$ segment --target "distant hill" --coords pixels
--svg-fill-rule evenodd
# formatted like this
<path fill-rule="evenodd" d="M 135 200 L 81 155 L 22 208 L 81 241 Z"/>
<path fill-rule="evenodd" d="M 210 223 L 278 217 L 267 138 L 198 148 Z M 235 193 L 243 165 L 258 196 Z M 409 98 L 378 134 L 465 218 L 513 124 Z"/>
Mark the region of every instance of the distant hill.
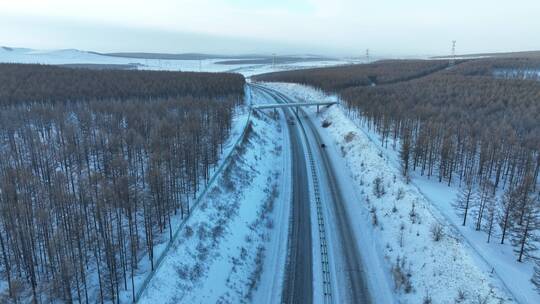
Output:
<path fill-rule="evenodd" d="M 511 52 L 489 53 L 466 54 L 462 55 L 456 55 L 456 57 L 463 58 L 472 58 L 485 57 L 508 58 L 540 58 L 540 51 L 522 51 L 520 52 Z M 451 56 L 449 55 L 445 55 L 447 56 L 438 56 L 432 57 L 433 59 L 448 58 Z"/>
<path fill-rule="evenodd" d="M 289 56 L 281 56 L 274 58 L 270 57 L 262 58 L 248 59 L 228 60 L 216 62 L 216 64 L 232 65 L 255 64 L 270 64 L 274 63 L 279 64 L 285 64 L 299 62 L 324 61 L 332 61 L 337 59 L 325 57 L 319 57 L 313 56 L 315 57 Z"/>
<path fill-rule="evenodd" d="M 104 53 L 91 52 L 95 54 L 116 57 L 128 58 L 147 59 L 179 60 L 196 60 L 219 59 L 259 59 L 267 56 L 261 55 L 219 55 L 215 54 L 193 53 L 183 53 L 179 54 L 163 53 L 155 53 L 133 52 Z"/>
<path fill-rule="evenodd" d="M 104 64 L 119 63 L 126 64 L 130 62 L 113 62 L 118 61 L 117 58 L 108 57 L 94 53 L 75 49 L 42 50 L 26 48 L 2 46 L 0 48 L 0 62 L 15 63 L 29 63 L 52 64 L 77 64 L 81 63 L 90 64 Z"/>
<path fill-rule="evenodd" d="M 224 61 L 217 62 L 217 64 L 233 65 L 238 64 L 270 64 L 274 61 L 273 56 L 269 55 L 252 54 L 230 55 L 209 54 L 199 53 L 183 53 L 179 54 L 163 53 L 126 52 L 114 53 L 106 53 L 90 52 L 99 55 L 127 58 L 146 59 L 180 60 L 197 60 L 220 59 L 224 59 Z M 318 61 L 335 60 L 332 58 L 315 55 L 300 55 L 296 56 L 290 55 L 292 56 L 275 56 L 275 63 L 288 63 L 314 61 Z"/>
<path fill-rule="evenodd" d="M 60 64 L 59 66 L 65 67 L 76 68 L 90 69 L 97 70 L 137 70 L 138 64 L 104 64 L 82 63 L 76 63 L 74 64 Z"/>
<path fill-rule="evenodd" d="M 61 65 L 66 67 L 92 69 L 120 69 L 157 70 L 184 71 L 225 72 L 233 72 L 251 75 L 268 71 L 271 66 L 272 71 L 287 69 L 294 69 L 319 66 L 334 65 L 345 62 L 337 58 L 308 54 L 295 55 L 285 54 L 278 56 L 259 54 L 246 54 L 230 55 L 195 53 L 183 53 L 179 54 L 165 53 L 131 52 L 123 52 L 109 53 L 71 49 L 62 49 L 42 50 L 18 47 L 0 46 L 0 63 L 15 63 Z M 277 66 L 272 66 L 273 62 Z"/>

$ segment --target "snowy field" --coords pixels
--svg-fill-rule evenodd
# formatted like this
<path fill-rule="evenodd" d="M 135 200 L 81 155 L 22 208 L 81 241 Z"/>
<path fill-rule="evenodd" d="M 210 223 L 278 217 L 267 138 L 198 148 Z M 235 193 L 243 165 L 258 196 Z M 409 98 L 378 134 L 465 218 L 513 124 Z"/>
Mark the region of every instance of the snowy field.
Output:
<path fill-rule="evenodd" d="M 128 58 L 108 56 L 74 49 L 56 50 L 36 50 L 24 48 L 12 48 L 0 47 L 0 63 L 16 63 L 60 65 L 69 64 L 120 65 L 125 66 L 129 65 L 137 69 L 154 70 L 187 71 L 220 72 L 235 72 L 240 73 L 248 77 L 255 74 L 295 69 L 327 66 L 351 63 L 353 61 L 342 61 L 338 60 L 324 61 L 310 61 L 290 63 L 278 64 L 274 66 L 270 64 L 241 64 L 229 65 L 216 63 L 225 59 L 187 60 L 146 59 Z"/>
<path fill-rule="evenodd" d="M 493 72 L 493 76 L 497 78 L 508 79 L 522 79 L 540 80 L 540 70 L 538 69 L 502 69 L 498 68 L 500 69 L 495 69 Z"/>
<path fill-rule="evenodd" d="M 529 280 L 532 274 L 532 262 L 518 263 L 509 245 L 500 245 L 496 242 L 486 243 L 486 234 L 467 226 L 463 227 L 458 224 L 458 216 L 452 205 L 459 189 L 457 185 L 448 186 L 413 174 L 410 184 L 402 178 L 396 147 L 382 148 L 377 135 L 349 117 L 340 105 L 322 111 L 318 118 L 313 111 L 309 110 L 314 119 L 319 121 L 319 130 L 334 155 L 334 162 L 342 162 L 348 170 L 347 176 L 355 182 L 355 192 L 361 198 L 357 205 L 350 206 L 349 211 L 354 213 L 360 227 L 366 222 L 370 223 L 360 232 L 362 237 L 373 241 L 378 256 L 367 254 L 371 259 L 384 259 L 372 263 L 385 265 L 387 275 L 382 278 L 370 278 L 370 280 L 388 279 L 401 303 L 418 303 L 431 298 L 434 303 L 477 303 L 484 299 L 489 303 L 540 303 L 540 299 Z M 336 96 L 327 96 L 318 90 L 295 84 L 267 84 L 295 98 L 315 102 L 320 101 L 337 100 Z M 432 231 L 436 227 L 442 228 L 441 238 L 436 242 Z M 322 128 L 320 123 L 326 119 L 332 124 L 327 128 Z M 380 185 L 380 194 L 373 190 L 376 183 Z"/>

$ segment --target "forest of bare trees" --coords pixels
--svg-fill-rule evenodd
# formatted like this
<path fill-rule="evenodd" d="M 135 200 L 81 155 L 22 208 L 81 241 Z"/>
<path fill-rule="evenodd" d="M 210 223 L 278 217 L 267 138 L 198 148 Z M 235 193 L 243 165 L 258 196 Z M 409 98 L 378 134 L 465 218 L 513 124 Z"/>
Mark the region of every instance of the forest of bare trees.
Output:
<path fill-rule="evenodd" d="M 452 70 L 447 72 L 454 74 L 458 74 L 466 76 L 499 76 L 497 72 L 504 71 L 509 77 L 506 78 L 524 78 L 518 75 L 525 75 L 535 71 L 537 76 L 540 69 L 540 58 L 536 57 L 529 58 L 525 57 L 526 58 L 506 58 L 486 59 L 469 61 L 465 64 L 458 65 Z M 537 80 L 540 78 L 532 78 Z"/>
<path fill-rule="evenodd" d="M 184 72 L 121 70 L 99 70 L 68 68 L 56 66 L 44 65 L 16 64 L 0 64 L 0 105 L 9 105 L 24 102 L 64 102 L 90 100 L 115 99 L 125 99 L 133 97 L 144 98 L 185 97 L 200 97 L 217 98 L 232 94 L 243 94 L 244 77 L 240 74 Z"/>
<path fill-rule="evenodd" d="M 209 171 L 216 163 L 223 145 L 229 134 L 235 107 L 243 102 L 244 80 L 241 75 L 201 73 L 80 70 L 46 66 L 0 65 L 0 261 L 0 274 L 8 286 L 8 294 L 0 296 L 0 302 L 17 301 L 24 298 L 36 303 L 46 303 L 56 300 L 64 302 L 119 302 L 121 290 L 134 290 L 134 278 L 143 264 L 150 264 L 150 270 L 154 267 L 154 248 L 172 235 L 171 217 L 182 217 L 190 213 L 190 200 L 209 178 Z"/>
<path fill-rule="evenodd" d="M 527 258 L 538 259 L 534 253 L 540 241 L 540 189 L 539 184 L 540 162 L 540 81 L 540 60 L 526 59 L 490 59 L 461 62 L 452 67 L 429 74 L 423 73 L 429 64 L 418 65 L 417 73 L 407 71 L 406 75 L 424 75 L 415 78 L 394 75 L 403 75 L 400 61 L 381 63 L 388 65 L 374 74 L 379 79 L 410 79 L 406 81 L 378 83 L 374 86 L 354 81 L 363 74 L 350 75 L 353 70 L 357 71 L 375 69 L 370 63 L 364 68 L 348 67 L 277 73 L 262 75 L 257 79 L 268 81 L 299 82 L 321 88 L 327 92 L 338 92 L 351 118 L 361 121 L 369 128 L 378 131 L 383 145 L 399 143 L 403 174 L 408 175 L 411 170 L 449 184 L 460 184 L 462 192 L 455 205 L 463 217 L 463 225 L 472 224 L 476 229 L 486 231 L 486 242 L 511 243 L 515 248 L 516 260 L 520 262 Z M 538 266 L 536 283 L 540 289 L 540 268 Z M 430 70 L 435 70 L 439 63 L 434 61 Z M 339 77 L 351 78 L 350 82 Z M 342 69 L 343 75 L 336 77 Z M 411 63 L 404 61 L 405 67 Z"/>
<path fill-rule="evenodd" d="M 258 81 L 288 82 L 309 85 L 320 88 L 328 92 L 338 92 L 349 87 L 362 86 L 366 86 L 374 84 L 385 84 L 408 80 L 426 75 L 445 68 L 448 66 L 448 61 L 436 60 L 431 61 L 421 60 L 386 60 L 368 64 L 346 65 L 342 66 L 325 68 L 318 68 L 269 73 L 251 77 Z"/>

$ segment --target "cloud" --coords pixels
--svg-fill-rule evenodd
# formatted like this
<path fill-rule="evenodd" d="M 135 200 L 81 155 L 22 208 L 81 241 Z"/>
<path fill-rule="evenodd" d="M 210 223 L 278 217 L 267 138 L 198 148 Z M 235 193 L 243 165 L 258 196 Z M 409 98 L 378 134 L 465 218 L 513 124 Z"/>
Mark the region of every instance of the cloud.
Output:
<path fill-rule="evenodd" d="M 17 1 L 2 1 L 0 19 L 10 19 L 0 21 L 14 31 L 21 31 L 21 24 L 28 23 L 37 18 L 43 18 L 40 27 L 46 28 L 50 35 L 55 35 L 65 44 L 80 42 L 68 34 L 70 25 L 65 23 L 66 28 L 59 27 L 58 22 L 73 22 L 79 25 L 80 36 L 89 35 L 99 27 L 121 28 L 134 35 L 145 31 L 166 34 L 173 38 L 175 33 L 199 34 L 202 40 L 218 39 L 215 48 L 221 48 L 227 40 L 231 43 L 242 41 L 252 49 L 259 44 L 258 48 L 267 49 L 271 52 L 286 49 L 311 53 L 330 52 L 336 54 L 362 54 L 367 47 L 375 53 L 392 54 L 439 54 L 449 52 L 450 40 L 457 39 L 459 52 L 499 51 L 527 49 L 540 49 L 540 21 L 535 14 L 540 10 L 540 1 L 528 0 L 503 1 L 493 0 L 466 1 L 390 0 L 373 1 L 351 0 L 164 0 L 105 0 L 83 1 L 57 0 L 21 0 Z M 165 41 L 152 41 L 151 36 L 145 36 L 147 40 L 128 46 L 142 48 L 149 44 L 158 49 L 169 49 L 176 44 Z M 239 52 L 247 47 L 238 44 Z"/>

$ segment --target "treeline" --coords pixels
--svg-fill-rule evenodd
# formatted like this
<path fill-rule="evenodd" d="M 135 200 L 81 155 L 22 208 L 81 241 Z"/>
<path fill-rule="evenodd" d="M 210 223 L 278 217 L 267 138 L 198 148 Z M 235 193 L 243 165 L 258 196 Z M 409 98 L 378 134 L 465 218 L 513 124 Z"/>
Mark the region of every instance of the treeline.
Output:
<path fill-rule="evenodd" d="M 532 78 L 539 79 L 538 77 L 540 70 L 540 58 L 486 58 L 488 59 L 473 60 L 457 66 L 449 72 L 460 75 L 469 76 L 482 76 L 504 78 L 509 79 L 507 78 L 526 79 L 531 77 L 527 76 L 536 76 Z"/>
<path fill-rule="evenodd" d="M 422 174 L 437 175 L 440 181 L 445 180 L 450 183 L 456 176 L 461 180 L 474 177 L 478 180 L 492 180 L 495 186 L 518 183 L 529 177 L 536 181 L 538 177 L 540 166 L 540 124 L 538 119 L 540 115 L 540 83 L 535 81 L 510 80 L 496 79 L 492 77 L 476 77 L 459 75 L 452 72 L 443 72 L 434 75 L 406 82 L 376 87 L 362 87 L 352 88 L 342 91 L 341 95 L 348 108 L 361 115 L 366 122 L 379 130 L 383 141 L 401 139 L 404 146 L 402 153 L 404 170 L 419 169 Z"/>
<path fill-rule="evenodd" d="M 437 60 L 385 60 L 367 64 L 346 65 L 335 67 L 307 69 L 281 72 L 267 73 L 252 78 L 258 81 L 283 82 L 299 83 L 320 88 L 328 92 L 338 92 L 346 88 L 358 86 L 366 86 L 374 84 L 385 84 L 408 80 L 424 76 L 447 67 L 449 61 Z"/>
<path fill-rule="evenodd" d="M 211 98 L 229 95 L 238 95 L 243 93 L 244 77 L 238 74 L 155 71 L 105 70 L 71 68 L 47 65 L 0 64 L 0 105 L 11 105 L 23 102 L 65 102 L 102 99 L 151 98 L 182 97 L 207 97 Z"/>
<path fill-rule="evenodd" d="M 407 82 L 378 87 L 351 88 L 342 92 L 343 99 L 354 116 L 359 115 L 368 125 L 378 130 L 384 144 L 399 139 L 401 143 L 400 155 L 405 176 L 411 170 L 419 171 L 422 175 L 436 176 L 440 182 L 450 183 L 457 180 L 467 191 L 467 199 L 459 204 L 463 212 L 463 224 L 472 217 L 477 230 L 486 230 L 489 242 L 496 232 L 502 244 L 510 233 L 520 262 L 535 250 L 540 227 L 538 186 L 540 163 L 540 82 L 527 80 L 511 80 L 480 76 L 464 76 L 453 72 L 446 72 Z M 507 192 L 502 199 L 495 194 L 500 188 Z M 469 197 L 474 191 L 476 199 Z"/>
<path fill-rule="evenodd" d="M 449 184 L 455 182 L 462 186 L 463 191 L 456 205 L 463 215 L 463 225 L 472 222 L 476 230 L 486 230 L 488 243 L 496 237 L 501 244 L 510 239 L 515 248 L 518 262 L 528 257 L 538 260 L 534 253 L 540 241 L 540 190 L 539 184 L 540 162 L 540 82 L 516 75 L 521 71 L 535 71 L 540 61 L 531 59 L 489 59 L 462 62 L 448 69 L 415 79 L 386 85 L 349 87 L 338 92 L 351 117 L 362 122 L 379 133 L 383 145 L 399 143 L 403 174 L 408 177 L 411 169 Z M 332 78 L 341 68 L 333 68 L 322 79 L 323 71 L 315 74 L 306 73 L 302 82 L 317 86 L 331 92 L 336 87 L 327 88 L 337 80 Z M 276 75 L 264 79 L 275 81 L 291 81 L 293 73 L 285 72 L 281 78 Z M 534 281 L 540 290 L 540 261 Z M 343 68 L 343 75 L 348 75 L 350 68 Z M 502 70 L 509 71 L 502 77 L 497 72 Z"/>
<path fill-rule="evenodd" d="M 11 106 L 0 108 L 0 260 L 0 273 L 8 288 L 0 301 L 26 301 L 30 298 L 34 303 L 65 302 L 99 303 L 108 302 L 119 303 L 121 291 L 128 290 L 134 295 L 135 275 L 154 268 L 156 246 L 170 239 L 173 232 L 172 217 L 185 217 L 190 211 L 190 201 L 208 179 L 210 170 L 216 164 L 223 145 L 229 135 L 235 107 L 243 100 L 243 81 L 238 81 L 238 76 L 230 74 L 202 75 L 176 73 L 187 84 L 191 75 L 195 75 L 195 80 L 214 82 L 201 84 L 205 90 L 193 86 L 186 95 L 174 88 L 175 79 L 170 79 L 169 86 L 162 92 L 150 86 L 159 97 L 174 91 L 191 97 L 172 97 L 93 99 L 86 101 L 26 103 L 7 101 Z M 129 75 L 122 71 L 125 76 L 106 88 L 121 88 L 125 80 L 136 78 L 144 74 Z M 84 71 L 75 72 L 92 76 L 109 75 L 108 71 Z M 32 90 L 36 83 L 22 82 L 17 91 Z M 50 78 L 61 82 L 54 87 L 62 89 L 64 78 L 60 74 Z M 162 80 L 162 73 L 149 73 L 142 78 L 154 76 Z M 109 95 L 96 87 L 96 96 Z M 62 101 L 63 95 L 58 100 L 51 91 L 50 100 Z M 229 82 L 232 87 L 220 87 Z M 116 78 L 106 78 L 113 83 Z M 214 92 L 208 88 L 215 85 Z"/>
<path fill-rule="evenodd" d="M 535 59 L 485 59 L 460 62 L 449 69 L 438 70 L 448 64 L 441 61 L 398 61 L 381 62 L 380 65 L 396 70 L 385 75 L 386 84 L 374 86 L 363 84 L 352 86 L 353 80 L 363 75 L 351 73 L 355 68 L 360 72 L 362 65 L 290 71 L 259 75 L 256 80 L 287 82 L 299 81 L 305 84 L 313 85 L 329 92 L 338 92 L 351 115 L 360 115 L 364 121 L 378 130 L 384 142 L 401 139 L 408 151 L 404 169 L 419 169 L 422 174 L 438 175 L 439 179 L 451 182 L 457 175 L 461 180 L 466 177 L 481 180 L 492 178 L 497 188 L 502 182 L 513 184 L 523 181 L 528 174 L 534 181 L 538 180 L 540 141 L 540 82 L 531 80 L 499 79 L 493 74 L 496 69 L 533 70 L 540 65 L 540 61 Z M 408 75 L 425 75 L 406 81 L 397 81 L 404 78 L 403 70 Z M 364 70 L 370 70 L 374 64 L 366 64 Z"/>

